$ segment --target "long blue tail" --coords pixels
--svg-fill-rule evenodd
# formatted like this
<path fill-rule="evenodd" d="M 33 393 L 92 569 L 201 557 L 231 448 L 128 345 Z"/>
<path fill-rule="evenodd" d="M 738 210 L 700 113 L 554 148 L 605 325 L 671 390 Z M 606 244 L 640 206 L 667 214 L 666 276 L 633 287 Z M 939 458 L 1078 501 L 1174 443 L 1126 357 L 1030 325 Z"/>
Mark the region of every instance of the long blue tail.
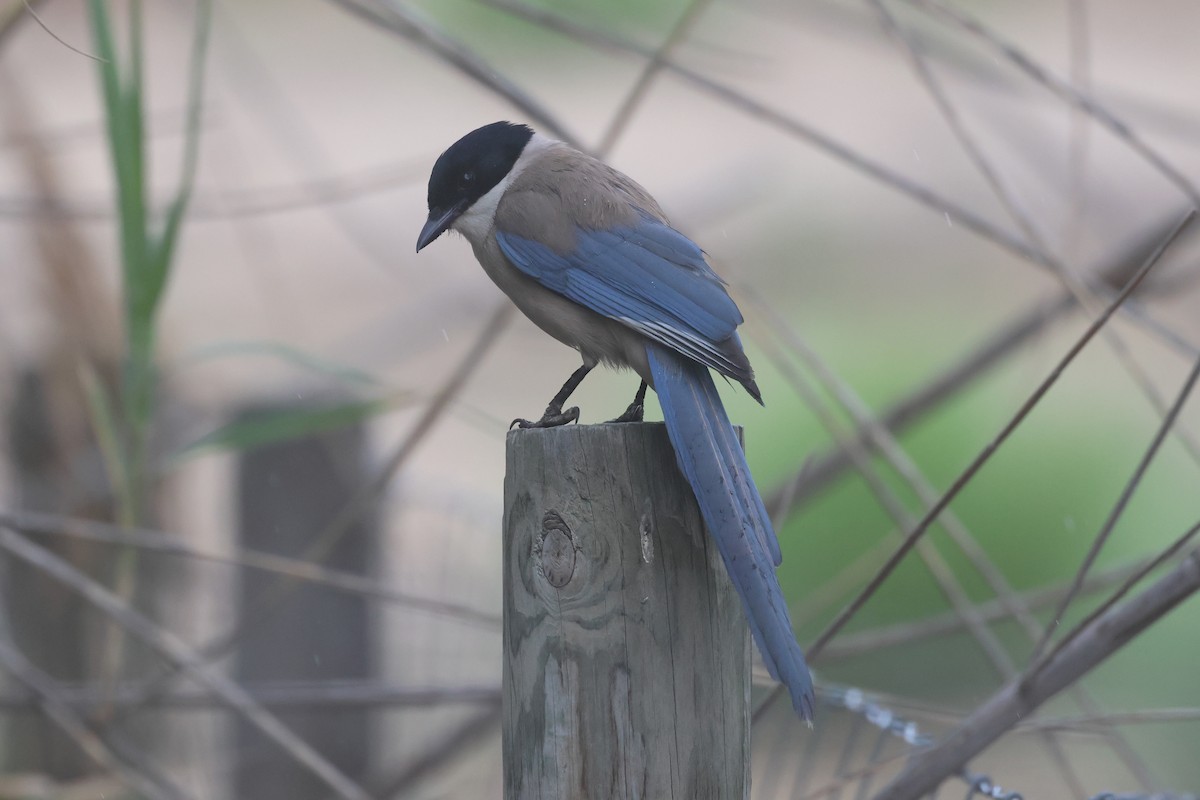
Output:
<path fill-rule="evenodd" d="M 678 464 L 694 492 L 704 520 L 719 549 L 729 575 L 740 596 L 752 632 L 769 673 L 788 687 L 794 708 L 805 720 L 812 720 L 814 699 L 811 677 L 795 635 L 774 569 L 782 561 L 778 542 L 735 433 L 722 404 L 708 368 L 658 345 L 647 345 L 649 362 L 670 440 L 676 452 Z"/>

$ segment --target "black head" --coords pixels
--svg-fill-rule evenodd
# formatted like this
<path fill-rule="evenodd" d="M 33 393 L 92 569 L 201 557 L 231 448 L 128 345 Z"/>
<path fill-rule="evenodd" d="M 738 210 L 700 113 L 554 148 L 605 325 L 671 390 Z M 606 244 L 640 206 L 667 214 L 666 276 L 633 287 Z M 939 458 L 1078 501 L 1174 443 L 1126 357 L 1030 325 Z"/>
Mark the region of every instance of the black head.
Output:
<path fill-rule="evenodd" d="M 417 247 L 418 252 L 448 229 L 457 218 L 504 179 L 515 163 L 534 132 L 528 126 L 501 121 L 479 128 L 462 137 L 440 156 L 433 167 L 428 186 L 428 200 L 429 216 L 418 238 Z"/>

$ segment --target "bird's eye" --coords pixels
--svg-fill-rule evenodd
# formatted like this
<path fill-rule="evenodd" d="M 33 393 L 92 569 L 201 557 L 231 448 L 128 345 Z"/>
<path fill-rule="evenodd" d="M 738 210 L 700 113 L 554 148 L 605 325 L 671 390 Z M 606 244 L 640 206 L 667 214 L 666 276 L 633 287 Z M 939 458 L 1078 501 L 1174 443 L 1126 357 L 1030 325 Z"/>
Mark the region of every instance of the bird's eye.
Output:
<path fill-rule="evenodd" d="M 459 186 L 465 188 L 470 186 L 474 182 L 475 176 L 473 172 L 467 171 L 459 178 Z"/>

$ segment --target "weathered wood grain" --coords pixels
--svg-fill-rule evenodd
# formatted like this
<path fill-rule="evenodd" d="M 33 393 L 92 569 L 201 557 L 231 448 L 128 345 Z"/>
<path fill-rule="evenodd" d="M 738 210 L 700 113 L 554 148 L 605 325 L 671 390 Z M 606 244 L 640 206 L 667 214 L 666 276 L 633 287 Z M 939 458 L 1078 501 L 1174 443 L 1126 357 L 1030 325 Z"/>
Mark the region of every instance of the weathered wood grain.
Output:
<path fill-rule="evenodd" d="M 745 798 L 749 789 L 749 640 L 739 601 L 700 518 L 691 490 L 680 473 L 662 424 L 609 424 L 514 431 L 508 436 L 504 523 L 504 767 L 506 800 L 663 799 Z"/>

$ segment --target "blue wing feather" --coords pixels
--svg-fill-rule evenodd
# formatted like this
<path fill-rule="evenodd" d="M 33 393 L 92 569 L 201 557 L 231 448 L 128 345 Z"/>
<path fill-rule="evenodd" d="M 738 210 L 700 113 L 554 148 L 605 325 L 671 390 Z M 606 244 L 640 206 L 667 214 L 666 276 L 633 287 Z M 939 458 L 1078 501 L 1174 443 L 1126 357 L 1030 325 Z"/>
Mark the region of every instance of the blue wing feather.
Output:
<path fill-rule="evenodd" d="M 742 317 L 719 277 L 710 269 L 699 247 L 665 224 L 644 216 L 636 226 L 594 231 L 579 229 L 575 249 L 561 254 L 541 243 L 504 231 L 497 231 L 496 238 L 503 253 L 519 270 L 548 288 L 603 315 L 621 321 L 657 341 L 723 373 L 736 374 L 740 369 L 721 345 L 733 337 Z"/>
<path fill-rule="evenodd" d="M 775 533 L 752 478 L 743 453 L 708 370 L 661 347 L 648 344 L 647 351 L 667 430 L 681 469 L 695 495 L 707 527 L 720 552 L 730 578 L 740 596 L 753 635 L 769 673 L 787 687 L 796 711 L 811 721 L 814 699 L 810 674 L 794 633 L 775 569 L 781 560 Z"/>

